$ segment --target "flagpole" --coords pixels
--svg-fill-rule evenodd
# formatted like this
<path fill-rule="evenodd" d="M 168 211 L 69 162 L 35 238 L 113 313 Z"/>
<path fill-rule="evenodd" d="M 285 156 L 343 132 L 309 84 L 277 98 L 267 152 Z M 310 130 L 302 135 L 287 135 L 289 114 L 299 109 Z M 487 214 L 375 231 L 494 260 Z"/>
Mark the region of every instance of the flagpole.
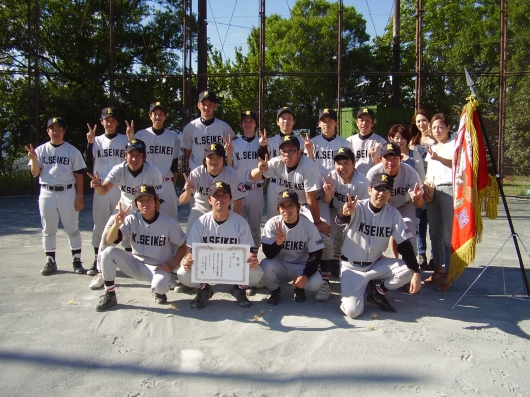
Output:
<path fill-rule="evenodd" d="M 525 268 L 523 262 L 516 234 L 509 209 L 503 189 L 502 179 L 498 171 L 497 167 L 486 131 L 480 108 L 476 108 L 477 113 L 481 129 L 483 133 L 482 135 L 489 155 L 492 167 L 495 171 L 495 175 L 506 214 L 515 248 L 523 278 L 523 281 L 526 292 L 527 298 L 530 298 L 530 288 Z M 474 83 L 466 67 L 464 69 L 467 83 L 471 91 L 472 95 L 477 96 L 474 87 Z"/>

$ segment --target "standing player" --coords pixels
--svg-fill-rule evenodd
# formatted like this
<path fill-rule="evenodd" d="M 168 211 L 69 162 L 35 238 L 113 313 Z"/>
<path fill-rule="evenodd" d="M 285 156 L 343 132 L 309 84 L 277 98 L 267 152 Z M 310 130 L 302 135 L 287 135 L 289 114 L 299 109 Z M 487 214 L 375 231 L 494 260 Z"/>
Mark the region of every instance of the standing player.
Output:
<path fill-rule="evenodd" d="M 267 138 L 265 130 L 262 135 L 261 133 L 259 156 L 263 160 L 267 153 L 269 160 L 280 155 L 279 151 L 280 139 L 285 136 L 293 136 L 293 128 L 296 123 L 296 118 L 293 110 L 289 107 L 282 107 L 277 112 L 276 124 L 280 129 L 280 133 L 269 138 Z M 297 136 L 296 139 L 300 139 Z"/>
<path fill-rule="evenodd" d="M 338 220 L 346 225 L 344 240 L 341 259 L 341 310 L 349 317 L 354 318 L 360 315 L 364 309 L 364 295 L 366 288 L 370 285 L 368 299 L 386 311 L 396 312 L 386 297 L 387 292 L 401 287 L 410 282 L 409 292 L 413 294 L 419 291 L 421 287 L 421 280 L 418 264 L 410 241 L 411 234 L 398 211 L 387 204 L 393 188 L 393 178 L 386 174 L 374 174 L 371 180 L 369 190 L 370 199 L 364 200 L 352 200 L 350 195 L 339 213 Z M 387 249 L 391 235 L 398 244 L 398 249 L 403 259 L 387 258 L 382 253 Z"/>
<path fill-rule="evenodd" d="M 239 244 L 253 246 L 253 241 L 249 227 L 246 221 L 239 215 L 230 211 L 230 205 L 232 201 L 232 191 L 230 185 L 222 181 L 217 181 L 208 188 L 209 194 L 208 200 L 211 207 L 211 211 L 203 215 L 193 223 L 188 239 L 187 245 L 191 248 L 187 256 L 177 273 L 179 279 L 186 287 L 198 289 L 198 293 L 190 305 L 191 309 L 202 309 L 208 300 L 213 296 L 214 292 L 208 283 L 191 283 L 191 271 L 193 264 L 192 254 L 191 250 L 193 243 L 211 243 L 232 245 Z M 246 295 L 246 289 L 257 284 L 263 276 L 257 257 L 252 252 L 250 257 L 247 261 L 249 268 L 249 286 L 237 285 L 232 286 L 231 293 L 236 299 L 238 307 L 247 308 L 252 306 Z"/>
<path fill-rule="evenodd" d="M 182 145 L 189 170 L 193 170 L 202 164 L 204 153 L 204 149 L 209 145 L 214 143 L 223 144 L 223 138 L 226 140 L 233 139 L 235 135 L 231 127 L 225 122 L 219 119 L 215 118 L 214 113 L 217 108 L 217 100 L 215 92 L 211 91 L 204 91 L 199 94 L 198 108 L 200 111 L 200 117 L 192 121 L 184 127 L 182 141 Z"/>
<path fill-rule="evenodd" d="M 244 134 L 225 146 L 227 150 L 227 163 L 235 169 L 240 179 L 244 183 L 247 194 L 243 199 L 242 215 L 248 222 L 250 226 L 256 249 L 260 247 L 261 233 L 261 223 L 264 204 L 263 187 L 265 180 L 253 181 L 248 178 L 251 170 L 257 167 L 258 163 L 258 157 L 257 152 L 260 146 L 256 134 L 257 124 L 258 120 L 255 112 L 248 110 L 241 114 L 240 125 Z"/>
<path fill-rule="evenodd" d="M 41 188 L 39 198 L 39 208 L 43 230 L 42 231 L 42 242 L 47 261 L 41 272 L 42 276 L 47 276 L 58 270 L 55 258 L 56 246 L 56 235 L 58 228 L 59 218 L 67 234 L 73 258 L 73 266 L 75 274 L 84 274 L 86 270 L 82 267 L 81 256 L 82 240 L 78 225 L 78 215 L 84 206 L 83 195 L 83 176 L 86 166 L 81 153 L 75 147 L 64 141 L 66 122 L 60 117 L 53 117 L 47 121 L 47 132 L 51 141 L 41 145 L 34 150 L 31 144 L 27 147 L 31 174 L 35 177 L 39 177 Z"/>
<path fill-rule="evenodd" d="M 166 294 L 170 287 L 170 275 L 184 256 L 187 250 L 185 234 L 177 221 L 157 211 L 159 198 L 153 186 L 141 185 L 136 193 L 135 202 L 138 212 L 128 213 L 128 208 L 124 209 L 120 203 L 119 210 L 114 217 L 114 222 L 107 235 L 108 243 L 116 244 L 120 242 L 123 237 L 129 237 L 131 241 L 132 253 L 127 252 L 115 247 L 110 247 L 101 253 L 101 266 L 106 291 L 95 310 L 103 311 L 117 304 L 115 285 L 116 269 L 118 268 L 130 277 L 138 280 L 150 282 L 157 303 L 162 304 L 167 302 Z M 172 245 L 179 247 L 175 255 L 173 252 Z"/>
<path fill-rule="evenodd" d="M 103 180 L 115 165 L 122 163 L 125 159 L 125 148 L 127 144 L 127 137 L 123 134 L 118 134 L 116 130 L 120 120 L 118 108 L 113 107 L 105 107 L 101 113 L 101 124 L 105 130 L 104 134 L 96 137 L 96 133 L 97 125 L 91 126 L 87 124 L 88 129 L 87 138 L 88 144 L 86 152 L 86 160 L 88 169 L 93 174 L 98 173 Z M 88 275 L 93 276 L 97 274 L 97 260 L 101 238 L 105 226 L 110 216 L 116 207 L 120 198 L 120 189 L 116 185 L 108 194 L 101 196 L 95 192 L 93 195 L 93 220 L 94 226 L 92 236 L 92 245 L 94 249 L 95 257 L 94 261 L 91 267 L 88 271 Z"/>
<path fill-rule="evenodd" d="M 295 191 L 288 189 L 279 193 L 277 199 L 277 208 L 281 215 L 270 218 L 265 225 L 262 240 L 262 248 L 266 258 L 260 262 L 264 273 L 263 280 L 271 292 L 271 296 L 267 300 L 268 304 L 277 305 L 281 298 L 280 281 L 293 281 L 294 301 L 301 302 L 306 301 L 305 290 L 316 291 L 315 301 L 327 301 L 329 297 L 329 287 L 322 278 L 318 271 L 318 267 L 324 246 L 318 230 L 308 219 L 299 216 L 300 209 L 299 196 Z"/>
<path fill-rule="evenodd" d="M 366 107 L 358 111 L 356 123 L 360 133 L 351 136 L 347 139 L 351 144 L 353 152 L 356 156 L 356 169 L 365 176 L 368 171 L 373 165 L 378 163 L 378 148 L 387 141 L 384 138 L 372 132 L 372 129 L 375 124 L 375 119 L 374 112 Z"/>
<path fill-rule="evenodd" d="M 156 167 L 161 171 L 163 178 L 162 190 L 160 193 L 160 212 L 169 216 L 177 221 L 177 210 L 178 202 L 175 187 L 178 170 L 178 158 L 180 154 L 180 139 L 176 133 L 168 129 L 164 128 L 164 123 L 167 117 L 166 107 L 160 102 L 155 102 L 150 105 L 149 116 L 153 126 L 136 132 L 135 138 L 144 141 L 146 146 L 147 162 Z"/>

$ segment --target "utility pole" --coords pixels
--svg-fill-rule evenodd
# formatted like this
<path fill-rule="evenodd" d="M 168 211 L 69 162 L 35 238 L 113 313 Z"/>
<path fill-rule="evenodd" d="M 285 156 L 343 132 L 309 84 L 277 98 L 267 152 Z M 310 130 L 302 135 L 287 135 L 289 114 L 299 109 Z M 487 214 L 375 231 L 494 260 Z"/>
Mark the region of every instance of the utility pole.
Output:
<path fill-rule="evenodd" d="M 207 0 L 198 0 L 198 22 L 199 26 L 198 37 L 198 87 L 200 93 L 208 88 L 207 71 Z"/>
<path fill-rule="evenodd" d="M 258 101 L 259 99 L 258 122 L 258 129 L 261 130 L 264 128 L 265 97 L 265 25 L 266 21 L 265 4 L 265 0 L 260 0 L 260 13 L 259 11 L 260 19 L 259 60 L 259 94 Z"/>
<path fill-rule="evenodd" d="M 343 0 L 339 0 L 338 5 L 338 34 L 337 57 L 337 113 L 339 117 L 339 135 L 341 134 L 340 125 L 341 114 L 342 80 L 342 64 L 343 42 L 342 38 L 343 24 Z"/>
<path fill-rule="evenodd" d="M 400 0 L 394 0 L 393 27 L 392 54 L 393 52 L 392 61 L 392 95 L 393 103 L 395 107 L 399 107 L 400 101 L 399 78 L 396 73 L 400 71 Z"/>
<path fill-rule="evenodd" d="M 422 56 L 423 52 L 423 0 L 416 0 L 416 45 L 415 49 L 416 55 L 416 61 L 415 70 L 416 74 L 415 89 L 415 108 L 416 110 L 421 108 L 422 98 L 422 74 L 423 60 Z"/>
<path fill-rule="evenodd" d="M 500 29 L 501 33 L 500 44 L 500 63 L 499 78 L 500 82 L 499 87 L 499 112 L 498 116 L 499 120 L 498 129 L 499 127 L 498 138 L 498 156 L 497 173 L 503 178 L 504 148 L 504 135 L 505 127 L 506 105 L 506 79 L 507 57 L 507 20 L 508 16 L 507 5 L 508 0 L 501 0 L 500 5 Z"/>
<path fill-rule="evenodd" d="M 109 102 L 110 106 L 114 106 L 114 78 L 115 80 L 114 71 L 114 11 L 114 7 L 113 0 L 110 0 L 109 3 Z"/>

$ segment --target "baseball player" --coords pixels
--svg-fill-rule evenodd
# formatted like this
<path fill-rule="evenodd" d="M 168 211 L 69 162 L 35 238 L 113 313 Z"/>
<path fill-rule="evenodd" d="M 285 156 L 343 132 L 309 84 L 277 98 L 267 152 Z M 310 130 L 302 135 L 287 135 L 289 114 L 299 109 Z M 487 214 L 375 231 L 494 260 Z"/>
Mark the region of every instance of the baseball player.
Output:
<path fill-rule="evenodd" d="M 115 165 L 121 164 L 125 159 L 125 148 L 127 144 L 127 137 L 123 134 L 118 134 L 116 130 L 119 123 L 120 118 L 118 109 L 114 107 L 104 107 L 101 113 L 101 124 L 106 132 L 102 135 L 96 136 L 97 125 L 91 126 L 87 124 L 88 129 L 87 138 L 88 143 L 85 155 L 86 159 L 87 167 L 93 174 L 98 173 L 103 180 Z M 116 185 L 108 194 L 101 196 L 94 191 L 92 213 L 94 226 L 92 236 L 92 245 L 94 249 L 95 257 L 93 264 L 88 271 L 88 275 L 93 276 L 97 274 L 97 259 L 99 250 L 99 246 L 104 228 L 110 216 L 116 207 L 120 198 L 120 189 Z"/>
<path fill-rule="evenodd" d="M 330 204 L 331 234 L 331 239 L 334 244 L 334 257 L 338 262 L 343 242 L 343 235 L 344 227 L 336 224 L 335 219 L 339 211 L 348 200 L 348 193 L 352 197 L 356 196 L 361 200 L 369 198 L 368 191 L 369 183 L 365 176 L 355 169 L 355 156 L 349 145 L 338 149 L 333 157 L 334 165 L 334 170 L 330 173 L 329 177 L 324 176 L 323 192 L 322 202 L 326 204 Z M 340 275 L 340 266 L 337 275 Z"/>
<path fill-rule="evenodd" d="M 101 265 L 105 288 L 105 292 L 95 310 L 103 311 L 117 304 L 115 285 L 116 269 L 118 268 L 130 277 L 138 280 L 150 282 L 157 303 L 162 304 L 167 302 L 166 294 L 170 287 L 170 275 L 184 256 L 187 250 L 185 234 L 177 221 L 157 211 L 159 199 L 154 186 L 142 185 L 136 192 L 134 204 L 139 211 L 131 213 L 119 203 L 119 210 L 114 216 L 114 222 L 107 235 L 108 243 L 115 244 L 119 243 L 123 237 L 130 237 L 132 253 L 114 247 L 110 247 L 101 253 Z M 174 255 L 172 246 L 179 247 Z"/>
<path fill-rule="evenodd" d="M 233 190 L 234 211 L 241 216 L 242 210 L 242 200 L 246 195 L 246 190 L 237 173 L 230 167 L 226 165 L 226 153 L 222 144 L 214 143 L 205 147 L 203 165 L 196 168 L 190 173 L 189 177 L 184 176 L 186 181 L 183 192 L 180 197 L 181 204 L 187 204 L 193 196 L 194 202 L 188 219 L 186 233 L 190 235 L 191 228 L 196 220 L 202 215 L 210 211 L 209 196 L 209 187 L 215 182 L 222 181 L 236 188 Z"/>
<path fill-rule="evenodd" d="M 416 208 L 422 208 L 424 204 L 423 193 L 421 189 L 422 183 L 418 174 L 415 169 L 406 164 L 401 163 L 401 148 L 395 143 L 386 142 L 380 149 L 380 163 L 371 168 L 366 176 L 369 181 L 375 173 L 386 173 L 394 178 L 392 195 L 388 203 L 399 211 L 403 217 L 407 227 L 411 231 L 416 231 Z M 413 245 L 415 252 L 417 252 L 416 234 L 412 233 L 411 242 Z M 397 250 L 394 253 L 397 258 Z"/>
<path fill-rule="evenodd" d="M 239 215 L 230 211 L 230 205 L 232 201 L 232 190 L 229 184 L 222 181 L 217 181 L 208 188 L 209 194 L 208 200 L 211 206 L 211 211 L 203 215 L 193 223 L 187 242 L 190 250 L 177 273 L 180 281 L 189 288 L 198 288 L 198 293 L 191 303 L 191 309 L 202 309 L 208 300 L 213 296 L 214 292 L 210 285 L 206 283 L 191 283 L 191 271 L 193 264 L 191 247 L 194 243 L 237 244 L 245 244 L 252 247 L 254 243 L 248 223 Z M 236 298 L 238 307 L 249 308 L 251 304 L 246 295 L 246 289 L 257 284 L 262 278 L 263 274 L 256 256 L 252 252 L 250 258 L 246 261 L 249 265 L 249 286 L 235 285 L 231 287 L 231 294 Z"/>
<path fill-rule="evenodd" d="M 177 220 L 177 210 L 178 202 L 175 187 L 178 170 L 178 158 L 180 154 L 180 139 L 176 133 L 163 127 L 167 114 L 165 106 L 160 102 L 155 102 L 150 105 L 149 113 L 149 117 L 152 123 L 152 127 L 137 131 L 134 137 L 145 142 L 147 156 L 146 161 L 160 170 L 163 177 L 162 191 L 160 193 L 160 212 L 169 216 Z"/>
<path fill-rule="evenodd" d="M 293 128 L 296 123 L 296 118 L 293 109 L 289 107 L 282 107 L 277 112 L 276 124 L 280 129 L 280 133 L 269 138 L 267 138 L 265 129 L 260 136 L 260 146 L 258 154 L 261 159 L 264 159 L 266 154 L 270 160 L 271 159 L 280 155 L 279 150 L 279 143 L 281 138 L 285 136 L 293 136 Z M 300 139 L 297 136 L 296 139 Z"/>
<path fill-rule="evenodd" d="M 219 119 L 215 118 L 214 113 L 217 108 L 217 100 L 215 92 L 211 91 L 204 91 L 199 94 L 198 108 L 200 111 L 200 117 L 192 121 L 184 127 L 182 141 L 182 146 L 184 149 L 185 156 L 190 171 L 200 166 L 203 162 L 204 150 L 207 146 L 214 143 L 223 144 L 223 140 L 233 139 L 235 135 L 231 127 L 225 122 Z"/>
<path fill-rule="evenodd" d="M 121 193 L 119 204 L 124 208 L 128 208 L 131 212 L 136 212 L 136 206 L 133 206 L 136 192 L 139 186 L 144 185 L 154 186 L 157 191 L 157 193 L 162 190 L 162 175 L 159 169 L 145 162 L 146 152 L 146 147 L 144 142 L 138 139 L 128 141 L 125 151 L 126 155 L 125 162 L 113 167 L 103 182 L 102 181 L 98 172 L 94 175 L 87 173 L 91 180 L 91 186 L 98 194 L 103 196 L 113 189 L 114 186 L 119 186 Z M 114 223 L 116 214 L 119 210 L 118 205 L 107 221 L 102 236 L 99 248 L 99 263 L 101 260 L 101 252 L 106 248 L 110 246 L 106 237 L 110 228 Z M 100 288 L 103 284 L 103 280 L 100 273 L 97 273 L 89 286 L 92 289 Z"/>
<path fill-rule="evenodd" d="M 257 152 L 259 148 L 259 141 L 256 136 L 256 132 L 258 119 L 255 112 L 248 110 L 241 114 L 240 125 L 244 134 L 233 141 L 225 143 L 225 149 L 227 153 L 227 164 L 235 169 L 240 179 L 244 183 L 247 194 L 243 199 L 242 206 L 242 215 L 249 223 L 254 241 L 254 248 L 260 247 L 261 233 L 261 223 L 264 204 L 263 188 L 265 180 L 253 181 L 248 178 L 251 170 L 257 167 L 258 163 L 258 157 Z"/>
<path fill-rule="evenodd" d="M 27 147 L 31 174 L 35 177 L 39 176 L 39 181 L 41 188 L 39 198 L 39 208 L 43 230 L 42 231 L 42 242 L 47 261 L 40 274 L 47 276 L 58 270 L 55 258 L 56 246 L 56 235 L 58 228 L 59 218 L 67 234 L 73 257 L 73 266 L 75 274 L 84 274 L 85 270 L 82 265 L 81 256 L 82 240 L 78 225 L 78 215 L 84 206 L 83 195 L 83 176 L 86 166 L 81 153 L 75 147 L 64 141 L 66 122 L 61 117 L 52 117 L 47 122 L 47 132 L 51 140 L 33 149 L 31 144 Z"/>
<path fill-rule="evenodd" d="M 326 301 L 329 296 L 327 285 L 318 271 L 318 267 L 324 246 L 319 232 L 315 225 L 306 218 L 299 216 L 300 209 L 299 196 L 294 190 L 288 189 L 279 193 L 277 199 L 277 208 L 280 214 L 269 219 L 264 226 L 262 241 L 262 248 L 266 258 L 261 261 L 261 266 L 263 270 L 263 280 L 271 293 L 266 303 L 277 306 L 281 298 L 280 281 L 293 281 L 294 301 L 301 302 L 306 301 L 305 290 L 317 292 L 315 296 L 315 301 Z"/>
<path fill-rule="evenodd" d="M 364 108 L 359 110 L 357 115 L 356 124 L 360 132 L 347 138 L 351 145 L 353 151 L 356 156 L 356 169 L 365 176 L 371 167 L 379 162 L 378 155 L 378 148 L 387 141 L 384 138 L 372 132 L 372 129 L 375 124 L 375 120 L 374 111 Z"/>
<path fill-rule="evenodd" d="M 365 200 L 352 199 L 348 193 L 348 200 L 339 212 L 337 220 L 346 225 L 341 261 L 341 309 L 348 317 L 355 318 L 363 312 L 364 306 L 364 295 L 366 288 L 370 285 L 368 299 L 386 311 L 396 312 L 394 308 L 386 297 L 387 292 L 401 287 L 410 282 L 409 292 L 413 294 L 419 291 L 421 287 L 421 280 L 418 263 L 410 240 L 411 234 L 398 211 L 393 207 L 387 204 L 390 198 L 393 187 L 393 178 L 386 174 L 374 174 L 370 182 L 369 192 L 370 198 Z M 396 240 L 402 259 L 383 257 L 383 252 L 387 249 L 391 235 Z"/>

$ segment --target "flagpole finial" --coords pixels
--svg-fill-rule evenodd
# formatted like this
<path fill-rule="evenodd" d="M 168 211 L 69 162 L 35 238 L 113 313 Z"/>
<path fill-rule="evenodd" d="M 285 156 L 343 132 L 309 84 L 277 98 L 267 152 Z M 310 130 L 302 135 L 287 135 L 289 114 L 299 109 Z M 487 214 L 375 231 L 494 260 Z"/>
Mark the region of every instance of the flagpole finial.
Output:
<path fill-rule="evenodd" d="M 474 82 L 467 68 L 465 66 L 464 68 L 466 79 L 467 84 L 470 89 L 473 96 L 477 94 L 476 93 L 474 87 Z"/>

